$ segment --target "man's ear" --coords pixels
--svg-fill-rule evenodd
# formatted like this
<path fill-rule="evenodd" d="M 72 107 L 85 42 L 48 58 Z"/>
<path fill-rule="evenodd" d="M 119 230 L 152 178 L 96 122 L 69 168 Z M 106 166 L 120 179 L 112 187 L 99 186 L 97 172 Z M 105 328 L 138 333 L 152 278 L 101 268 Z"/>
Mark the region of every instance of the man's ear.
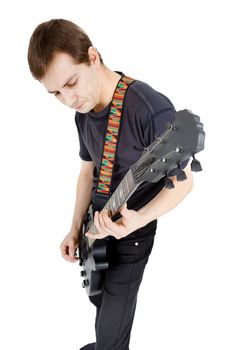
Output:
<path fill-rule="evenodd" d="M 91 45 L 88 49 L 88 51 L 89 61 L 92 66 L 94 64 L 98 66 L 100 65 L 100 59 L 99 54 L 96 48 L 92 46 Z"/>

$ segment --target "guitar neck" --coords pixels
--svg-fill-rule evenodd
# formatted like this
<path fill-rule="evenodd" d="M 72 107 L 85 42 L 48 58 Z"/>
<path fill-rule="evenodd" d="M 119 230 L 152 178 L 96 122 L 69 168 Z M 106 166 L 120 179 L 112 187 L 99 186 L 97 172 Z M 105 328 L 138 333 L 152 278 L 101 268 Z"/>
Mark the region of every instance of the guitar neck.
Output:
<path fill-rule="evenodd" d="M 129 170 L 125 176 L 112 195 L 106 203 L 103 209 L 107 209 L 110 213 L 110 217 L 112 218 L 117 215 L 122 207 L 132 195 L 141 183 L 140 181 L 136 184 L 135 184 L 132 173 L 131 169 L 129 169 Z M 97 232 L 94 222 L 93 222 L 89 229 L 90 232 L 96 234 Z M 90 239 L 89 237 L 89 246 L 90 246 L 94 243 L 95 239 Z"/>
<path fill-rule="evenodd" d="M 104 209 L 107 209 L 110 213 L 110 215 L 112 218 L 119 213 L 119 212 L 122 207 L 132 195 L 138 187 L 140 183 L 135 184 L 135 183 L 133 179 L 131 168 L 125 176 L 112 195 L 104 207 Z"/>

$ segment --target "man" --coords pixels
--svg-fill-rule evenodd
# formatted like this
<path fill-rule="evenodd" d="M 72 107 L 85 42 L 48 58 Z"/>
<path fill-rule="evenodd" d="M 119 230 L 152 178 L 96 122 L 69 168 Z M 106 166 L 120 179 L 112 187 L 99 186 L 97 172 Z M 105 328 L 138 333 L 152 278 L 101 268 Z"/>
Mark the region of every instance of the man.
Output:
<path fill-rule="evenodd" d="M 75 120 L 79 136 L 80 146 L 81 168 L 77 183 L 75 207 L 70 231 L 61 244 L 61 254 L 68 262 L 77 262 L 76 252 L 81 238 L 84 217 L 96 191 L 109 112 L 114 92 L 119 81 L 125 74 L 111 70 L 104 64 L 101 56 L 84 31 L 75 24 L 67 20 L 59 19 L 46 22 L 39 25 L 32 34 L 28 50 L 28 63 L 33 76 L 43 84 L 49 93 L 54 94 L 59 101 L 76 111 Z M 156 183 L 143 182 L 120 210 L 121 217 L 116 221 L 112 220 L 107 210 L 95 210 L 94 220 L 98 233 L 87 232 L 86 236 L 97 239 L 109 237 L 108 246 L 109 267 L 104 274 L 101 293 L 89 298 L 96 307 L 96 343 L 86 345 L 82 349 L 115 350 L 129 350 L 129 343 L 136 305 L 138 291 L 148 259 L 152 249 L 156 230 L 157 219 L 168 212 L 180 203 L 192 188 L 192 175 L 188 161 L 183 166 L 187 178 L 186 181 L 177 181 L 176 177 L 172 177 L 175 187 L 171 190 L 164 187 L 164 177 Z M 128 88 L 124 103 L 121 126 L 111 186 L 112 193 L 131 166 L 140 158 L 144 148 L 154 141 L 155 135 L 161 134 L 165 129 L 167 122 L 173 122 L 176 110 L 168 98 L 137 79 Z"/>

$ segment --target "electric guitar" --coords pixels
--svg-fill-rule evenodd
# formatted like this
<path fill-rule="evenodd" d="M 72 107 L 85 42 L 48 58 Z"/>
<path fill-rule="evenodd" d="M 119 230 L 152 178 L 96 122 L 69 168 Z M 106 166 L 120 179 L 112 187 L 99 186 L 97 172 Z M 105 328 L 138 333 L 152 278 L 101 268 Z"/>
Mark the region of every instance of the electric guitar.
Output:
<path fill-rule="evenodd" d="M 186 180 L 186 176 L 180 165 L 184 161 L 192 157 L 191 167 L 192 171 L 198 171 L 202 170 L 200 163 L 195 159 L 195 154 L 204 149 L 205 134 L 200 118 L 187 109 L 181 111 L 176 112 L 176 117 L 173 123 L 169 123 L 165 131 L 158 137 L 155 136 L 155 141 L 145 149 L 140 158 L 135 164 L 131 166 L 119 185 L 106 203 L 103 208 L 108 210 L 112 220 L 119 212 L 121 208 L 142 182 L 147 181 L 152 182 L 156 182 L 164 177 L 165 179 L 165 187 L 172 189 L 174 185 L 169 175 L 172 170 L 176 169 L 176 176 L 178 181 Z M 108 268 L 108 262 L 106 257 L 107 239 L 91 239 L 83 235 L 88 231 L 96 234 L 97 231 L 93 221 L 93 209 L 91 205 L 87 211 L 83 226 L 83 233 L 81 241 L 78 249 L 79 263 L 82 267 L 81 276 L 84 278 L 82 284 L 89 296 L 95 295 L 101 292 L 101 287 L 102 271 Z"/>

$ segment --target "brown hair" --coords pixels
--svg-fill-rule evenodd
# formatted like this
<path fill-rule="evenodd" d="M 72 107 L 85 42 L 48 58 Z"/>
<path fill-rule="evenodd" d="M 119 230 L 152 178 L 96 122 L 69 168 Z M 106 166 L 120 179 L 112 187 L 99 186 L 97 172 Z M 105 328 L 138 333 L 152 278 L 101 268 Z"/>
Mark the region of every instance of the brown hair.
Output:
<path fill-rule="evenodd" d="M 52 61 L 56 52 L 63 52 L 68 54 L 78 63 L 84 63 L 89 64 L 88 48 L 93 45 L 86 33 L 76 24 L 70 21 L 62 19 L 52 19 L 52 20 L 39 24 L 34 31 L 30 39 L 28 50 L 28 61 L 30 70 L 35 79 L 39 80 L 43 78 L 46 73 L 48 67 Z M 101 63 L 103 63 L 103 59 L 99 53 Z"/>

